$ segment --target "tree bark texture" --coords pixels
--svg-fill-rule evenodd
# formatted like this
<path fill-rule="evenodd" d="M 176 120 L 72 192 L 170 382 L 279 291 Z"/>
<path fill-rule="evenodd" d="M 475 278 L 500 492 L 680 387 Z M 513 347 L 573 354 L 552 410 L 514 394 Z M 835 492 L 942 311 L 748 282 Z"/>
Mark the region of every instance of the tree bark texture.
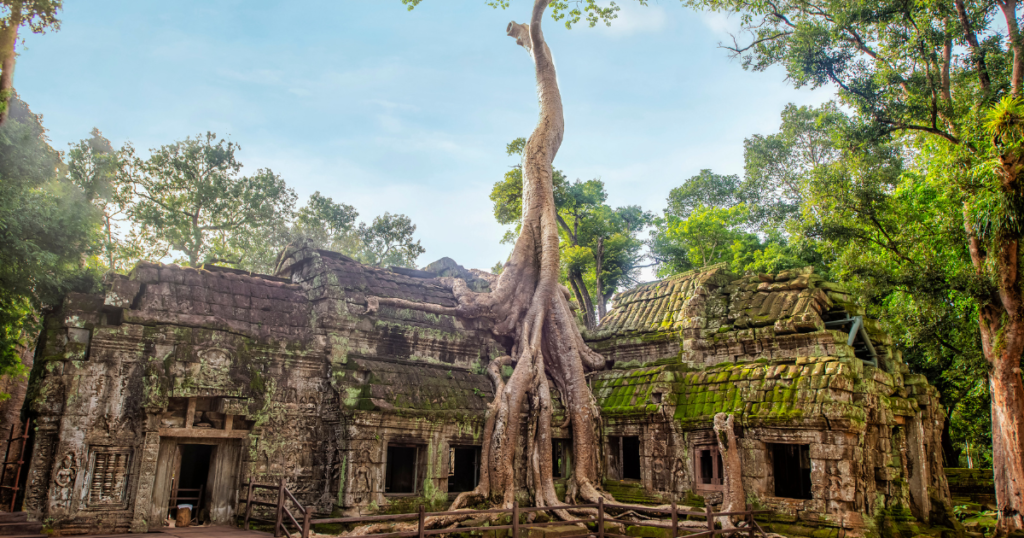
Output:
<path fill-rule="evenodd" d="M 746 509 L 745 500 L 745 494 L 742 482 L 742 464 L 734 428 L 734 415 L 722 413 L 718 413 L 713 420 L 713 425 L 723 462 L 723 501 L 722 512 L 742 511 Z M 719 520 L 723 529 L 735 527 L 732 516 L 719 516 Z"/>
<path fill-rule="evenodd" d="M 998 517 L 997 534 L 1002 535 L 1024 529 L 1024 383 L 1021 371 L 1021 358 L 1024 353 L 1024 297 L 1021 289 L 1019 239 L 1011 230 L 997 230 L 987 245 L 975 233 L 968 222 L 969 249 L 973 264 L 979 275 L 985 274 L 993 266 L 996 280 L 995 292 L 979 307 L 979 321 L 983 353 L 989 364 L 989 378 L 991 402 L 993 461 Z M 1020 196 L 1024 157 L 1012 150 L 999 157 L 1000 166 L 996 169 L 1004 196 L 1011 197 Z M 1007 11 L 1006 4 L 1000 4 Z"/>
<path fill-rule="evenodd" d="M 550 0 L 535 0 L 529 24 L 509 23 L 506 33 L 529 51 L 534 62 L 541 116 L 525 147 L 523 158 L 523 226 L 510 258 L 489 293 L 473 293 L 461 279 L 442 279 L 452 290 L 459 303 L 457 307 L 441 307 L 392 298 L 368 298 L 370 313 L 383 304 L 469 318 L 487 318 L 493 321 L 493 333 L 512 337 L 513 345 L 509 356 L 493 361 L 487 370 L 497 390 L 486 419 L 481 458 L 480 483 L 476 489 L 459 495 L 450 509 L 488 498 L 508 510 L 515 499 L 517 482 L 526 483 L 537 507 L 551 507 L 565 504 L 556 496 L 552 474 L 551 391 L 557 389 L 572 431 L 574 464 L 565 497 L 595 503 L 603 494 L 598 490 L 599 416 L 596 402 L 585 380 L 586 371 L 605 368 L 605 359 L 585 345 L 569 306 L 570 291 L 559 283 L 559 239 L 552 180 L 552 162 L 561 144 L 564 127 L 562 105 L 552 57 L 541 30 L 541 20 Z M 519 444 L 526 447 L 528 476 L 516 477 L 515 456 Z M 505 381 L 500 374 L 500 365 L 514 365 L 512 376 Z M 525 440 L 519 438 L 524 428 L 528 433 Z M 556 512 L 565 519 L 569 514 Z"/>
<path fill-rule="evenodd" d="M 599 319 L 603 319 L 606 314 L 606 301 L 604 295 L 601 275 L 602 271 L 604 247 L 604 237 L 598 237 L 595 255 L 596 296 L 598 303 L 598 313 Z"/>
<path fill-rule="evenodd" d="M 597 325 L 597 321 L 594 315 L 594 307 L 588 290 L 581 274 L 577 271 L 569 270 L 569 280 L 572 286 L 577 299 L 584 314 L 584 319 L 585 325 L 588 330 L 594 330 Z"/>
<path fill-rule="evenodd" d="M 4 124 L 9 116 L 9 106 L 10 100 L 13 95 L 13 79 L 16 55 L 15 50 L 18 30 L 22 23 L 23 12 L 23 1 L 16 0 L 10 6 L 11 12 L 9 20 L 6 25 L 0 26 L 0 127 Z"/>

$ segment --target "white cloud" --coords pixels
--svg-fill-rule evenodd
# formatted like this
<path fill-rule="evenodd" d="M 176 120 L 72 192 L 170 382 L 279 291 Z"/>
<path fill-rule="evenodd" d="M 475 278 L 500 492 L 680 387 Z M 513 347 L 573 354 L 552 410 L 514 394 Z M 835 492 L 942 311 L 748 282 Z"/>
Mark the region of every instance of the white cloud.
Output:
<path fill-rule="evenodd" d="M 622 2 L 617 16 L 609 27 L 601 23 L 597 26 L 599 34 L 606 35 L 610 37 L 624 37 L 639 34 L 645 34 L 658 33 L 668 27 L 669 23 L 668 15 L 663 7 L 654 5 L 642 6 L 633 2 Z"/>
<path fill-rule="evenodd" d="M 716 36 L 724 40 L 728 43 L 732 43 L 732 36 L 738 36 L 741 30 L 741 23 L 738 15 L 718 12 L 700 11 L 699 16 L 701 22 L 706 27 Z"/>

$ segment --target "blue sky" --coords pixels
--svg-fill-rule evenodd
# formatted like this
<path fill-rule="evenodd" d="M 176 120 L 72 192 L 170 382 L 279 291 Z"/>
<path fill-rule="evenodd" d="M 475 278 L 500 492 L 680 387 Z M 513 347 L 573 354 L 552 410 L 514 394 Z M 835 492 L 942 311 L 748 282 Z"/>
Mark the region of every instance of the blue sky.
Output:
<path fill-rule="evenodd" d="M 517 159 L 505 156 L 505 143 L 530 133 L 538 116 L 531 60 L 504 32 L 507 22 L 528 19 L 529 1 L 513 0 L 510 10 L 493 10 L 481 0 L 426 0 L 411 13 L 397 0 L 361 0 L 288 2 L 225 0 L 152 2 L 104 0 L 66 2 L 60 32 L 29 36 L 18 60 L 14 84 L 19 93 L 43 118 L 54 146 L 60 150 L 97 127 L 117 146 L 129 140 L 140 152 L 209 130 L 241 144 L 240 158 L 249 170 L 266 167 L 281 175 L 299 194 L 301 204 L 315 190 L 356 207 L 365 221 L 386 211 L 410 215 L 426 250 L 420 266 L 446 255 L 469 267 L 489 268 L 507 256 L 510 247 L 498 243 L 504 230 L 493 220 L 488 195 L 491 187 Z M 780 112 L 787 103 L 817 104 L 831 98 L 828 90 L 792 90 L 781 71 L 747 72 L 718 45 L 738 23 L 724 16 L 696 13 L 668 0 L 642 7 L 632 0 L 621 0 L 622 12 L 611 28 L 578 26 L 571 31 L 547 18 L 545 33 L 555 57 L 565 109 L 566 134 L 555 164 L 571 178 L 603 178 L 612 206 L 635 204 L 661 212 L 669 190 L 706 167 L 721 173 L 743 173 L 743 139 L 778 130 Z"/>

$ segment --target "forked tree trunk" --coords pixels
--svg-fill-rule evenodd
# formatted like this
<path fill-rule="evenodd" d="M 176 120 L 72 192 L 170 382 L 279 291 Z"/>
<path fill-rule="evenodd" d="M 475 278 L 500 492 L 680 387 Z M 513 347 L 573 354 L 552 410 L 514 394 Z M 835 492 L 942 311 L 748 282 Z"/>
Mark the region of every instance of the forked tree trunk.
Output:
<path fill-rule="evenodd" d="M 485 425 L 479 487 L 460 495 L 451 506 L 454 510 L 472 501 L 488 498 L 509 509 L 515 498 L 517 483 L 526 483 L 537 507 L 563 505 L 556 495 L 552 474 L 551 415 L 551 390 L 558 390 L 572 431 L 574 464 L 566 496 L 593 503 L 603 496 L 598 490 L 599 412 L 585 377 L 586 371 L 605 368 L 605 358 L 586 347 L 569 306 L 570 291 L 559 284 L 559 239 L 552 184 L 552 163 L 562 140 L 564 126 L 561 100 L 551 55 L 542 33 L 541 20 L 550 0 L 535 0 L 529 24 L 509 23 L 507 33 L 530 52 L 534 62 L 540 105 L 540 121 L 525 146 L 523 161 L 523 225 L 511 257 L 489 293 L 472 293 L 461 279 L 443 279 L 458 299 L 458 307 L 441 307 L 392 298 L 368 298 L 370 313 L 383 304 L 469 318 L 485 317 L 494 321 L 494 333 L 513 337 L 511 356 L 492 362 L 488 372 L 496 388 Z M 515 449 L 522 443 L 528 462 L 528 477 L 515 476 Z M 503 364 L 515 365 L 508 382 L 502 380 L 499 367 Z M 529 431 L 526 439 L 518 438 L 524 427 Z"/>
<path fill-rule="evenodd" d="M 594 314 L 594 307 L 588 290 L 581 274 L 576 271 L 569 271 L 569 280 L 578 303 L 583 312 L 585 325 L 588 330 L 595 330 L 597 323 Z"/>

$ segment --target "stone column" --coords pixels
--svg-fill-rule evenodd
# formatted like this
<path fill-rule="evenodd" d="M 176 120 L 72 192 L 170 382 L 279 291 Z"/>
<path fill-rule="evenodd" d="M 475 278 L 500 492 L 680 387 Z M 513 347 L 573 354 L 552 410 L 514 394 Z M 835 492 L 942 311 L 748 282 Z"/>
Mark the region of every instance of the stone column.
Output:
<path fill-rule="evenodd" d="M 130 530 L 134 533 L 147 533 L 151 525 L 159 527 L 163 522 L 148 522 L 148 516 L 151 512 L 151 507 L 153 496 L 153 490 L 156 474 L 160 442 L 160 435 L 156 432 L 146 432 L 144 444 L 141 450 L 141 462 L 139 468 L 139 477 L 135 496 L 134 513 Z"/>

